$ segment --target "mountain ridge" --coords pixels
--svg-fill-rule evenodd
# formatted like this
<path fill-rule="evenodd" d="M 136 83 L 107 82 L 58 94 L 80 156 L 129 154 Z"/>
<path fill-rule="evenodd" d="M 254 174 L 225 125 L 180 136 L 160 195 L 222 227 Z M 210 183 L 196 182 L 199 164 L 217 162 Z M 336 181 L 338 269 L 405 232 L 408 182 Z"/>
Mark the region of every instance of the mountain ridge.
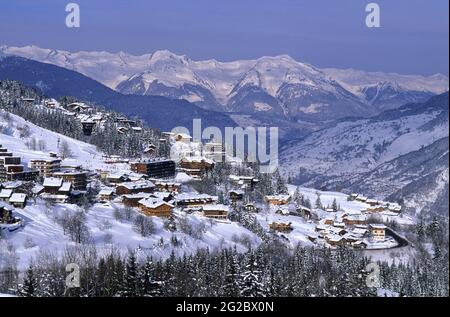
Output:
<path fill-rule="evenodd" d="M 65 96 L 72 96 L 85 101 L 94 103 L 130 116 L 138 116 L 151 126 L 164 130 L 170 130 L 177 126 L 192 127 L 193 118 L 199 118 L 203 120 L 203 124 L 220 127 L 235 126 L 235 122 L 225 114 L 206 110 L 183 100 L 174 100 L 159 96 L 123 95 L 84 75 L 61 67 L 16 56 L 5 56 L 0 62 L 0 79 L 16 80 L 27 86 L 35 88 L 39 90 L 48 97 L 59 98 Z"/>
<path fill-rule="evenodd" d="M 0 51 L 4 54 L 14 54 L 75 70 L 125 94 L 158 95 L 176 99 L 183 99 L 196 104 L 205 109 L 223 112 L 236 111 L 248 114 L 269 113 L 295 121 L 309 120 L 317 121 L 334 119 L 349 115 L 358 116 L 370 116 L 388 108 L 394 108 L 408 102 L 422 102 L 432 95 L 448 91 L 448 77 L 439 74 L 428 76 L 375 73 L 353 70 L 321 69 L 307 63 L 298 62 L 288 55 L 264 56 L 257 59 L 222 62 L 214 59 L 195 61 L 184 55 L 178 55 L 166 50 L 162 50 L 137 56 L 122 52 L 114 53 L 104 52 L 71 52 L 59 50 L 42 49 L 36 46 L 18 47 L 1 46 Z M 389 82 L 403 88 L 401 94 L 392 96 L 392 91 L 388 91 L 385 96 L 378 97 L 377 102 L 368 102 L 367 97 L 362 90 L 379 82 Z"/>

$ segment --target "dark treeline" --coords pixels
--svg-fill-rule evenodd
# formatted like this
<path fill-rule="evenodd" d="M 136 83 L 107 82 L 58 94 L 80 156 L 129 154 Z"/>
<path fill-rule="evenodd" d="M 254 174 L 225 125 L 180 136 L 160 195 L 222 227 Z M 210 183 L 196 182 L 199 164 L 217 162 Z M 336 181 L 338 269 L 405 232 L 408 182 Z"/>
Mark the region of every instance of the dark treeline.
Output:
<path fill-rule="evenodd" d="M 130 253 L 124 259 L 116 252 L 111 252 L 106 256 L 99 256 L 93 248 L 69 252 L 62 258 L 49 255 L 42 255 L 32 264 L 24 275 L 16 293 L 21 296 L 95 296 L 99 297 L 122 296 L 132 297 L 139 296 L 236 296 L 252 297 L 271 296 L 277 297 L 291 296 L 376 296 L 378 287 L 370 283 L 378 272 L 369 266 L 370 260 L 357 251 L 345 248 L 341 248 L 334 251 L 327 249 L 298 248 L 289 251 L 281 244 L 273 241 L 262 245 L 256 250 L 238 254 L 235 249 L 229 249 L 214 253 L 202 249 L 195 254 L 178 258 L 173 254 L 165 261 L 154 261 L 150 258 L 138 261 L 134 253 Z M 448 253 L 440 253 L 438 258 L 423 252 L 409 265 L 378 263 L 380 287 L 395 292 L 400 296 L 449 296 L 448 273 Z M 80 287 L 66 290 L 65 283 L 67 274 L 64 266 L 72 261 L 80 264 Z"/>

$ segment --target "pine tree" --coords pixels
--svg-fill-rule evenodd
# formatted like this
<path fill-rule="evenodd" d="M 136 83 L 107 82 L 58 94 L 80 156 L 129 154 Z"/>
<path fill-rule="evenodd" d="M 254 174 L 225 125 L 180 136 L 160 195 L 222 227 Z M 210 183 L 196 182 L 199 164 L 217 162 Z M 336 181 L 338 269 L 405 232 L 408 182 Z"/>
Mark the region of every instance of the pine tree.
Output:
<path fill-rule="evenodd" d="M 278 170 L 277 170 L 275 174 L 276 184 L 276 190 L 277 194 L 286 194 L 288 193 L 288 189 L 285 182 L 281 176 Z"/>
<path fill-rule="evenodd" d="M 135 253 L 130 253 L 128 257 L 127 262 L 125 267 L 124 280 L 124 288 L 122 294 L 123 296 L 128 297 L 135 297 L 139 295 L 138 272 L 138 267 L 136 262 L 136 258 L 134 254 Z"/>
<path fill-rule="evenodd" d="M 302 202 L 303 198 L 299 190 L 299 186 L 298 188 L 297 186 L 293 196 L 293 200 L 296 204 L 297 206 L 302 205 Z"/>
<path fill-rule="evenodd" d="M 236 249 L 235 248 L 231 255 L 226 258 L 226 264 L 225 279 L 222 292 L 224 297 L 236 297 L 240 296 L 241 280 L 240 268 L 236 258 L 237 254 Z"/>
<path fill-rule="evenodd" d="M 339 209 L 336 199 L 337 198 L 334 198 L 332 204 L 331 208 L 332 208 L 334 212 L 337 212 Z"/>
<path fill-rule="evenodd" d="M 243 282 L 241 294 L 245 297 L 264 297 L 265 295 L 261 277 L 261 272 L 258 268 L 258 264 L 253 252 L 250 252 L 245 270 L 242 274 L 242 278 Z"/>
<path fill-rule="evenodd" d="M 316 192 L 316 196 L 317 196 L 315 204 L 315 208 L 319 209 L 323 209 L 323 206 L 321 201 L 320 194 L 319 192 Z"/>
<path fill-rule="evenodd" d="M 148 260 L 140 270 L 140 276 L 141 292 L 142 296 L 151 297 L 156 297 L 161 296 L 161 283 L 154 279 L 154 266 L 151 260 Z"/>
<path fill-rule="evenodd" d="M 20 288 L 19 291 L 20 296 L 25 297 L 37 297 L 38 295 L 38 284 L 35 275 L 33 267 L 30 265 L 26 272 L 26 276 L 23 282 L 23 284 Z"/>

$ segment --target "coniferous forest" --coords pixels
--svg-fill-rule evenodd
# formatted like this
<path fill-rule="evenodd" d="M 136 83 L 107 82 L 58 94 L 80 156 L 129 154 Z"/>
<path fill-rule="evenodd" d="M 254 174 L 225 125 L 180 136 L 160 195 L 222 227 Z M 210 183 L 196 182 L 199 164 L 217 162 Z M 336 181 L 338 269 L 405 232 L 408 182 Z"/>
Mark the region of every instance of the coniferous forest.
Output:
<path fill-rule="evenodd" d="M 293 250 L 288 250 L 281 244 L 274 241 L 264 244 L 257 249 L 244 253 L 239 253 L 234 249 L 228 249 L 217 252 L 202 250 L 193 255 L 189 255 L 179 258 L 173 255 L 164 261 L 154 260 L 150 258 L 140 259 L 139 255 L 130 252 L 127 256 L 123 257 L 113 250 L 101 257 L 95 250 L 88 247 L 67 250 L 63 258 L 58 258 L 50 254 L 42 254 L 26 271 L 17 289 L 17 295 L 28 297 L 66 296 L 127 297 L 150 296 L 188 297 L 197 296 L 250 297 L 321 296 L 344 297 L 376 296 L 379 289 L 383 289 L 400 296 L 449 296 L 448 273 L 448 252 L 440 252 L 431 256 L 426 252 L 421 252 L 414 263 L 407 265 L 400 264 L 372 263 L 358 251 L 342 248 L 336 250 L 304 248 L 298 247 Z M 79 287 L 66 289 L 66 265 L 75 259 L 80 263 L 80 272 Z M 5 276 L 3 276 L 3 287 L 5 287 Z"/>

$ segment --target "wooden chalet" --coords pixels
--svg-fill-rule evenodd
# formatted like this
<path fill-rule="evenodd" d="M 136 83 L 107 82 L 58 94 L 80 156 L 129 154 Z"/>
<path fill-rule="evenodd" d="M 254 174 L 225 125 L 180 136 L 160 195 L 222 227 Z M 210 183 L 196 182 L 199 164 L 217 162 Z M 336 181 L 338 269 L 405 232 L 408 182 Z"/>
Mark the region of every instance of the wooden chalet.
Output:
<path fill-rule="evenodd" d="M 173 214 L 172 213 L 174 207 L 173 205 L 161 200 L 153 198 L 147 198 L 143 199 L 138 202 L 138 206 L 140 211 L 147 216 L 169 217 Z"/>
<path fill-rule="evenodd" d="M 282 232 L 287 233 L 292 231 L 293 229 L 291 225 L 291 222 L 287 223 L 277 222 L 271 222 L 273 223 L 269 224 L 269 228 L 274 231 Z"/>
<path fill-rule="evenodd" d="M 346 225 L 363 225 L 367 224 L 367 219 L 365 215 L 346 215 L 348 216 L 344 216 L 343 221 Z"/>
<path fill-rule="evenodd" d="M 312 215 L 312 213 L 311 209 L 304 206 L 298 206 L 297 209 L 298 214 L 302 217 L 307 220 L 311 219 Z"/>
<path fill-rule="evenodd" d="M 290 195 L 269 195 L 265 196 L 265 201 L 270 205 L 278 206 L 283 205 L 285 205 L 289 203 L 291 199 Z"/>
<path fill-rule="evenodd" d="M 148 181 L 142 181 L 140 182 L 129 182 L 118 184 L 116 187 L 116 191 L 117 195 L 122 195 L 140 193 L 152 193 L 154 190 L 155 186 L 152 182 Z"/>
<path fill-rule="evenodd" d="M 122 202 L 125 206 L 130 207 L 138 207 L 139 205 L 139 201 L 143 199 L 150 198 L 152 194 L 148 193 L 137 193 L 135 194 L 127 194 L 122 196 Z"/>
<path fill-rule="evenodd" d="M 101 189 L 97 196 L 97 199 L 102 202 L 105 202 L 113 200 L 115 196 L 115 189 L 111 188 L 103 188 L 105 189 Z"/>
<path fill-rule="evenodd" d="M 205 205 L 211 204 L 215 204 L 217 202 L 218 198 L 217 196 L 212 196 L 205 194 L 196 194 L 182 193 L 177 196 L 176 199 L 177 206 L 184 208 L 188 208 L 201 207 Z"/>
<path fill-rule="evenodd" d="M 256 178 L 251 176 L 244 176 L 230 175 L 229 178 L 232 183 L 236 186 L 238 186 L 242 189 L 248 189 L 246 188 L 253 190 L 254 186 L 260 181 Z"/>
<path fill-rule="evenodd" d="M 13 193 L 9 199 L 9 204 L 17 208 L 25 208 L 27 201 L 27 195 L 23 193 Z"/>
<path fill-rule="evenodd" d="M 146 175 L 151 178 L 170 178 L 175 176 L 176 168 L 174 160 L 164 159 L 153 159 L 151 160 L 146 160 L 136 161 L 130 162 L 130 168 L 133 172 Z"/>
<path fill-rule="evenodd" d="M 169 192 L 178 193 L 181 186 L 181 183 L 173 182 L 158 180 L 153 180 L 154 183 L 156 187 L 155 189 L 158 191 L 163 192 Z"/>
<path fill-rule="evenodd" d="M 383 224 L 370 224 L 369 226 L 369 230 L 373 240 L 378 241 L 383 241 L 385 240 L 386 230 L 387 227 Z"/>
<path fill-rule="evenodd" d="M 233 190 L 229 191 L 229 196 L 230 200 L 234 201 L 234 202 L 238 201 L 242 201 L 244 198 L 244 194 L 245 194 L 243 190 Z"/>
<path fill-rule="evenodd" d="M 180 163 L 180 170 L 188 175 L 193 176 L 200 176 L 210 170 L 213 169 L 214 165 L 214 161 L 211 160 L 206 158 L 200 157 L 186 157 L 181 159 Z"/>
<path fill-rule="evenodd" d="M 202 211 L 203 215 L 204 216 L 209 218 L 226 220 L 228 216 L 229 210 L 229 206 L 228 206 L 221 204 L 215 204 L 213 205 L 206 205 L 202 207 Z"/>

